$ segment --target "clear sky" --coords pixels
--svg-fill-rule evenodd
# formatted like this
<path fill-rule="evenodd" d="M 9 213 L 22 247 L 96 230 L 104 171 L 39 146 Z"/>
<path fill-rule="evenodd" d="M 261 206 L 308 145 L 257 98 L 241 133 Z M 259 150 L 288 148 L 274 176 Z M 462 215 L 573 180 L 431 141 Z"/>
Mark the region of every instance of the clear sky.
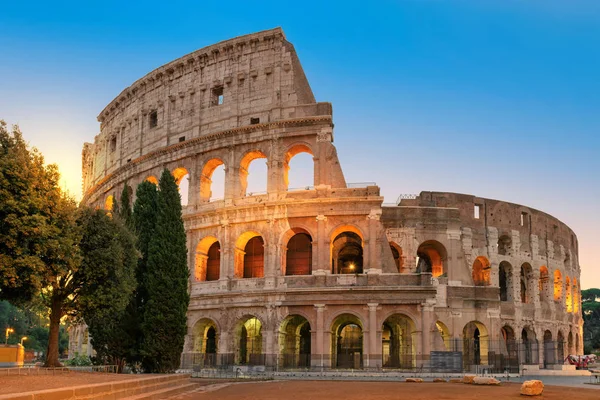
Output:
<path fill-rule="evenodd" d="M 334 107 L 335 143 L 348 182 L 376 181 L 389 203 L 400 194 L 431 190 L 462 192 L 524 204 L 552 214 L 573 228 L 579 237 L 583 288 L 600 287 L 600 268 L 593 253 L 600 235 L 600 1 L 556 0 L 450 0 L 274 2 L 196 1 L 108 1 L 42 1 L 4 2 L 0 8 L 0 117 L 10 124 L 18 123 L 29 141 L 60 167 L 64 185 L 78 197 L 81 192 L 81 145 L 100 131 L 96 116 L 122 90 L 154 68 L 209 44 L 280 25 L 296 49 L 318 101 L 331 101 Z"/>

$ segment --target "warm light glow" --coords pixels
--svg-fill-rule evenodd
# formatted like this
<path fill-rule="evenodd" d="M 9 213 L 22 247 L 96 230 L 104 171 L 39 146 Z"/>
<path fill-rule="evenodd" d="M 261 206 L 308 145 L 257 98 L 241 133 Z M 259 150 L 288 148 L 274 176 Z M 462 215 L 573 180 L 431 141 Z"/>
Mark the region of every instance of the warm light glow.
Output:
<path fill-rule="evenodd" d="M 25 336 L 21 338 L 20 344 L 23 345 L 23 342 L 28 339 L 26 336 Z"/>
<path fill-rule="evenodd" d="M 354 270 L 355 269 L 355 265 L 356 264 L 353 263 L 349 264 L 349 268 L 350 270 Z"/>
<path fill-rule="evenodd" d="M 14 329 L 9 327 L 10 328 L 6 328 L 6 339 L 5 344 L 7 344 L 10 333 L 13 333 L 14 331 Z"/>

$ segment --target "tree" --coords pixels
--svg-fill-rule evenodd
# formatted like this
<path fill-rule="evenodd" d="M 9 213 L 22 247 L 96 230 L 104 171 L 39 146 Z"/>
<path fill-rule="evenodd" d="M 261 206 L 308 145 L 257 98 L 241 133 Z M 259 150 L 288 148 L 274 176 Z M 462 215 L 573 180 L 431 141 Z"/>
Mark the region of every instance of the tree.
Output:
<path fill-rule="evenodd" d="M 186 317 L 189 300 L 189 295 L 187 290 L 189 273 L 187 263 L 186 235 L 181 215 L 181 200 L 176 182 L 169 171 L 165 168 L 159 182 L 158 205 L 155 231 L 150 240 L 148 251 L 147 269 L 145 278 L 147 302 L 143 305 L 144 309 L 142 327 L 143 336 L 142 353 L 142 365 L 147 372 L 170 372 L 178 368 L 187 328 Z"/>
<path fill-rule="evenodd" d="M 584 341 L 586 349 L 586 353 L 591 350 L 600 348 L 600 289 L 594 288 L 581 291 L 582 307 L 582 311 L 584 322 Z"/>

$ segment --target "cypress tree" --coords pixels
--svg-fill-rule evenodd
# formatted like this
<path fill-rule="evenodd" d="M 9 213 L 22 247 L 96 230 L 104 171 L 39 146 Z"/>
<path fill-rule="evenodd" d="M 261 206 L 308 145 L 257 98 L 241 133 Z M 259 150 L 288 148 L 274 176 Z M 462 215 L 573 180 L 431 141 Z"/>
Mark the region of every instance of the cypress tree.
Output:
<path fill-rule="evenodd" d="M 148 250 L 151 239 L 155 232 L 158 201 L 158 193 L 156 185 L 144 180 L 137 188 L 136 193 L 136 200 L 133 207 L 132 220 L 133 227 L 138 239 L 137 243 L 137 247 L 140 253 L 136 272 L 137 286 L 132 304 L 128 307 L 132 328 L 131 335 L 136 338 L 135 344 L 128 357 L 128 362 L 134 366 L 140 363 L 142 359 L 140 354 L 143 338 L 142 324 L 144 313 L 144 306 L 147 302 L 147 272 Z"/>
<path fill-rule="evenodd" d="M 122 192 L 120 200 L 120 206 L 118 214 L 119 216 L 128 228 L 132 228 L 133 223 L 133 219 L 131 203 L 131 197 L 130 188 L 126 181 Z"/>
<path fill-rule="evenodd" d="M 146 277 L 145 276 L 147 301 L 144 305 L 142 328 L 143 335 L 142 354 L 142 366 L 148 372 L 171 372 L 178 368 L 187 328 L 186 314 L 189 302 L 187 257 L 186 236 L 182 219 L 181 200 L 176 181 L 166 168 L 162 173 L 159 183 L 158 206 L 155 231 L 149 243 Z"/>

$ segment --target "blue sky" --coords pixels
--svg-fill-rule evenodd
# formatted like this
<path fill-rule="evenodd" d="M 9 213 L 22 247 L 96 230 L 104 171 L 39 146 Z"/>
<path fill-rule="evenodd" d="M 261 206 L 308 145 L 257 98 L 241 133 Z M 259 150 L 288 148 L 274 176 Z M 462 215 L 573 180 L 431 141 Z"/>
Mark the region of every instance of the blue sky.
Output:
<path fill-rule="evenodd" d="M 593 250 L 600 235 L 600 112 L 600 1 L 521 0 L 479 1 L 408 0 L 404 1 L 356 2 L 230 2 L 93 2 L 9 2 L 0 8 L 0 118 L 20 125 L 28 140 L 61 168 L 65 186 L 79 196 L 81 146 L 100 130 L 95 116 L 126 87 L 152 69 L 199 48 L 233 37 L 280 25 L 295 47 L 318 101 L 331 101 L 334 107 L 335 143 L 348 182 L 376 181 L 389 203 L 400 194 L 431 190 L 463 192 L 525 204 L 556 216 L 574 229 L 579 236 L 583 287 L 600 287 L 600 273 Z M 301 177 L 295 186 L 304 186 L 307 176 Z"/>

